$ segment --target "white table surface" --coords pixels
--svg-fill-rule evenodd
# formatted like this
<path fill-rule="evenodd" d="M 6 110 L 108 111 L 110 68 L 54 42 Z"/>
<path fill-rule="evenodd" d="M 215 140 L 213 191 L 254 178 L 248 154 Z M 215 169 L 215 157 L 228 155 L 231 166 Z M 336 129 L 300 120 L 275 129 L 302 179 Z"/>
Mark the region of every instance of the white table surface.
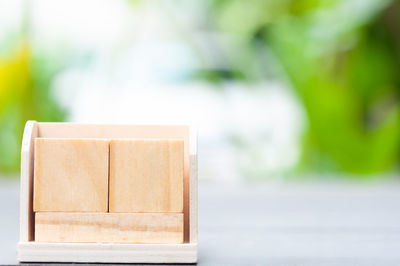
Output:
<path fill-rule="evenodd" d="M 227 185 L 223 184 L 200 182 L 199 189 L 199 265 L 373 265 L 400 265 L 400 181 L 394 181 L 359 183 L 344 181 L 314 181 L 301 182 L 278 182 Z M 19 185 L 17 180 L 0 179 L 0 264 L 17 264 L 15 247 L 18 240 Z"/>

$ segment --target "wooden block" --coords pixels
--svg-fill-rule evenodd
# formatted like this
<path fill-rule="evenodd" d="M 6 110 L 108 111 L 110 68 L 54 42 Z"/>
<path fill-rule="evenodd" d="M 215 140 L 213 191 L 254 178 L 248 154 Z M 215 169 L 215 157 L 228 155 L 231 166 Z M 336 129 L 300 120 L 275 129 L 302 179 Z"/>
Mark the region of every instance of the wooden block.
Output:
<path fill-rule="evenodd" d="M 108 212 L 108 174 L 109 140 L 93 139 L 59 139 L 35 138 L 34 175 L 34 200 L 33 207 L 35 212 L 44 211 L 87 212 Z"/>
<path fill-rule="evenodd" d="M 183 243 L 183 213 L 88 213 L 66 212 L 39 212 L 35 214 L 35 241 L 40 242 L 92 242 L 115 243 L 157 243 L 161 244 L 168 243 Z"/>
<path fill-rule="evenodd" d="M 183 164 L 184 160 L 183 155 L 183 140 L 112 140 L 110 143 L 110 169 L 109 202 L 109 212 L 183 212 Z"/>

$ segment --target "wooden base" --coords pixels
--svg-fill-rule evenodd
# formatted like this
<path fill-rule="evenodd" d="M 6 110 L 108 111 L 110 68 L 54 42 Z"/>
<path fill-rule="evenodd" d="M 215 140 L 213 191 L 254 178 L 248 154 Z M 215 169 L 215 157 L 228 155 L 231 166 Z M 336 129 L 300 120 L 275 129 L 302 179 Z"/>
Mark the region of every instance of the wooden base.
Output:
<path fill-rule="evenodd" d="M 21 262 L 68 262 L 77 263 L 81 262 L 102 263 L 197 263 L 197 244 L 188 243 L 182 244 L 125 244 L 77 243 L 51 243 L 29 242 L 20 242 L 18 245 L 18 260 Z"/>

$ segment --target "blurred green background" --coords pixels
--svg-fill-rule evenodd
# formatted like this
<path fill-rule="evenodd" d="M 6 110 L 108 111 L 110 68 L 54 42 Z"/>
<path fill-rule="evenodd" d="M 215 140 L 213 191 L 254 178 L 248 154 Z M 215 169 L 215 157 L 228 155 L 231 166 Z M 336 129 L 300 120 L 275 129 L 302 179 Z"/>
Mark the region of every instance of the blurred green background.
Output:
<path fill-rule="evenodd" d="M 22 1 L 0 0 L 0 172 L 6 175 L 18 173 L 21 141 L 24 125 L 27 120 L 52 121 L 139 123 L 145 122 L 152 123 L 188 122 L 197 124 L 200 132 L 200 146 L 207 158 L 202 161 L 203 177 L 212 178 L 222 172 L 240 178 L 267 178 L 273 176 L 285 177 L 306 174 L 333 174 L 366 178 L 380 174 L 394 174 L 398 169 L 400 145 L 399 93 L 400 85 L 400 2 L 391 0 L 288 0 L 128 1 L 56 1 Z"/>

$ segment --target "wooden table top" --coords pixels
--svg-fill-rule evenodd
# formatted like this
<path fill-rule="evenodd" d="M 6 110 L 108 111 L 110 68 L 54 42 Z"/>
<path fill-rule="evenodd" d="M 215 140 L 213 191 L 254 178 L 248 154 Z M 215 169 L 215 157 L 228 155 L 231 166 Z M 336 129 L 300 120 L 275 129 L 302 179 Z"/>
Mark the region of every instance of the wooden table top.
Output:
<path fill-rule="evenodd" d="M 400 181 L 387 181 L 383 182 L 371 181 L 362 183 L 343 181 L 323 181 L 317 179 L 300 182 L 291 181 L 243 184 L 231 184 L 200 182 L 199 189 L 199 265 L 356 265 L 400 265 Z M 16 244 L 18 240 L 19 193 L 19 185 L 17 180 L 0 179 L 0 264 L 16 264 Z"/>

